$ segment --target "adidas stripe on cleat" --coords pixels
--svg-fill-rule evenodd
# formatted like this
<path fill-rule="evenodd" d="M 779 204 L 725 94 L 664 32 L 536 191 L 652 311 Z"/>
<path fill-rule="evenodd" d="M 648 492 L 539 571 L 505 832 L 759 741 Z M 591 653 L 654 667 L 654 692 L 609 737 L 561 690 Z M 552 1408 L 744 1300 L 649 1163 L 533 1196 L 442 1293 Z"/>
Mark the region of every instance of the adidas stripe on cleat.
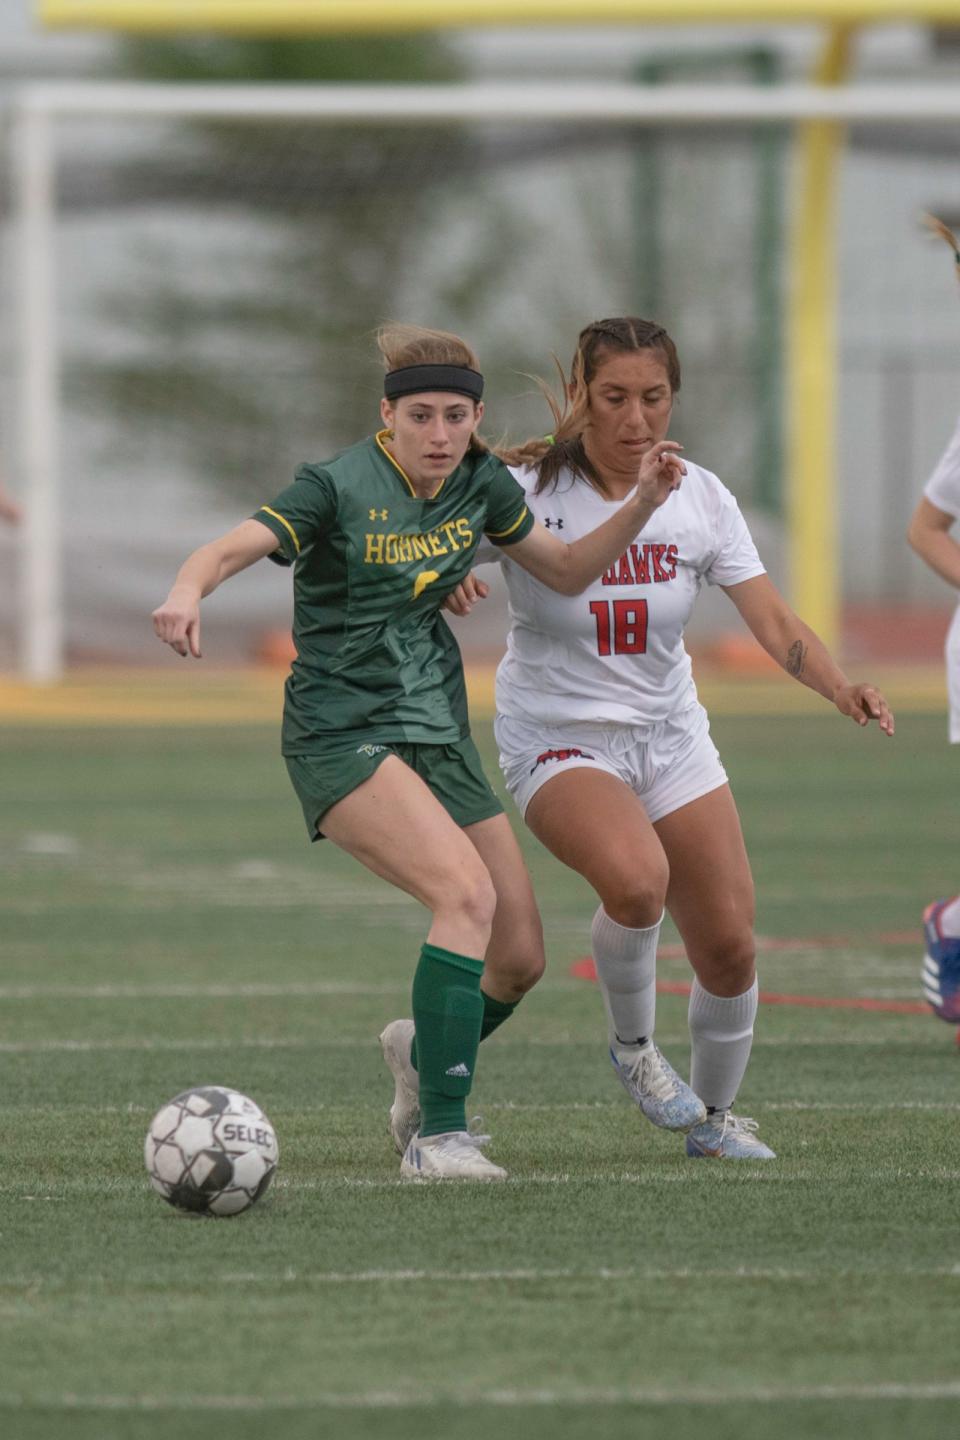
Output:
<path fill-rule="evenodd" d="M 936 1015 L 948 1023 L 960 1022 L 960 939 L 943 935 L 941 925 L 942 915 L 945 908 L 952 903 L 952 898 L 933 902 L 926 907 L 923 916 L 925 951 L 921 977 L 924 996 Z"/>
<path fill-rule="evenodd" d="M 460 1130 L 422 1138 L 415 1134 L 407 1146 L 401 1162 L 401 1178 L 417 1181 L 465 1180 L 476 1181 L 498 1181 L 507 1179 L 507 1172 L 488 1159 L 481 1151 L 480 1145 L 489 1141 L 490 1136 L 475 1136 Z"/>

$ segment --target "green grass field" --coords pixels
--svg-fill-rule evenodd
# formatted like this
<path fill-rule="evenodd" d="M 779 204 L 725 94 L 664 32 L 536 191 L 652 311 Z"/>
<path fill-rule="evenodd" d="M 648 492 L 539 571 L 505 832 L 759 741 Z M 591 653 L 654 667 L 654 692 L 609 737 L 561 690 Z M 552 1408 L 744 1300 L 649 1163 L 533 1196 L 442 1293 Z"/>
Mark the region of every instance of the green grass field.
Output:
<path fill-rule="evenodd" d="M 599 995 L 568 969 L 588 949 L 589 889 L 523 836 L 546 924 L 550 973 L 509 1024 L 484 1048 L 475 1104 L 511 1177 L 504 1187 L 403 1187 L 385 1127 L 391 1090 L 375 1038 L 384 1022 L 406 1011 L 425 914 L 327 845 L 310 847 L 270 729 L 248 728 L 3 728 L 0 800 L 0 1248 L 0 1432 L 11 1440 L 284 1436 L 507 1437 L 792 1437 L 956 1435 L 960 1061 L 951 1029 L 927 1015 L 763 1005 L 739 1111 L 754 1116 L 781 1158 L 765 1166 L 686 1161 L 680 1140 L 656 1131 L 632 1109 L 606 1063 Z M 927 899 L 960 887 L 959 755 L 946 744 L 942 717 L 903 716 L 893 743 L 824 712 L 814 717 L 715 720 L 713 729 L 738 796 L 757 881 L 763 989 L 832 997 L 918 999 L 919 911 Z M 175 1092 L 197 1083 L 227 1083 L 255 1096 L 277 1126 L 283 1151 L 275 1187 L 258 1208 L 233 1222 L 182 1219 L 149 1190 L 140 1149 L 150 1114 Z M 670 1059 L 687 1069 L 685 999 L 661 996 L 657 1034 Z M 667 951 L 662 979 L 687 980 L 687 964 Z"/>

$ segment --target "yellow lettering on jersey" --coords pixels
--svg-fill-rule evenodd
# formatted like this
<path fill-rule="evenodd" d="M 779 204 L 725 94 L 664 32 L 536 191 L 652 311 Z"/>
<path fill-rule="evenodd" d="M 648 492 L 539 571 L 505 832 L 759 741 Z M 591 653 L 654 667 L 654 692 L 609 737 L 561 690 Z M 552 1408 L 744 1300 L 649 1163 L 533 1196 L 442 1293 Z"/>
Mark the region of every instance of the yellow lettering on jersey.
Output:
<path fill-rule="evenodd" d="M 414 592 L 413 597 L 415 601 L 428 585 L 439 579 L 439 572 L 430 570 L 426 570 L 419 573 L 416 577 L 414 585 Z"/>
<path fill-rule="evenodd" d="M 365 564 L 388 565 L 408 564 L 441 557 L 469 546 L 473 541 L 474 533 L 467 518 L 461 517 L 456 520 L 444 522 L 433 531 L 417 534 L 376 534 L 368 532 L 365 537 L 366 545 L 364 559 Z M 371 512 L 372 516 L 384 512 Z"/>

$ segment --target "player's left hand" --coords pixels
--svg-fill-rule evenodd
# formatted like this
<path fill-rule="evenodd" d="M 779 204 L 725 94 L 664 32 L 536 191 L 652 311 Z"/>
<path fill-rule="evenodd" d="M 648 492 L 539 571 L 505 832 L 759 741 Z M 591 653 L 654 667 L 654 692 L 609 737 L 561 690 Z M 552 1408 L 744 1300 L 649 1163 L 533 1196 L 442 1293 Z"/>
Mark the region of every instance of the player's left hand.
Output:
<path fill-rule="evenodd" d="M 872 685 L 865 683 L 849 683 L 839 686 L 834 695 L 834 702 L 838 709 L 861 726 L 866 726 L 872 718 L 877 721 L 880 729 L 890 737 L 894 734 L 894 717 L 883 695 Z"/>
<path fill-rule="evenodd" d="M 458 586 L 445 597 L 442 607 L 455 615 L 463 617 L 469 614 L 477 600 L 486 598 L 489 593 L 489 585 L 470 572 Z"/>

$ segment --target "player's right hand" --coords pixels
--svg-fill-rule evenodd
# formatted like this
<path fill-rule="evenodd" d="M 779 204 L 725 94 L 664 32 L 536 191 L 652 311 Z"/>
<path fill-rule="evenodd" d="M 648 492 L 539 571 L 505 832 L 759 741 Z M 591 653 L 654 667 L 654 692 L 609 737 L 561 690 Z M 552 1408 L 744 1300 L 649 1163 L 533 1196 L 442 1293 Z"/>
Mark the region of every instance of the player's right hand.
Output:
<path fill-rule="evenodd" d="M 174 589 L 163 604 L 154 611 L 152 617 L 155 632 L 159 639 L 170 646 L 181 656 L 191 655 L 201 659 L 199 601 L 191 596 L 180 594 Z"/>
<path fill-rule="evenodd" d="M 455 615 L 463 617 L 469 614 L 477 600 L 486 598 L 489 593 L 489 585 L 470 572 L 458 586 L 445 597 L 442 607 Z"/>

